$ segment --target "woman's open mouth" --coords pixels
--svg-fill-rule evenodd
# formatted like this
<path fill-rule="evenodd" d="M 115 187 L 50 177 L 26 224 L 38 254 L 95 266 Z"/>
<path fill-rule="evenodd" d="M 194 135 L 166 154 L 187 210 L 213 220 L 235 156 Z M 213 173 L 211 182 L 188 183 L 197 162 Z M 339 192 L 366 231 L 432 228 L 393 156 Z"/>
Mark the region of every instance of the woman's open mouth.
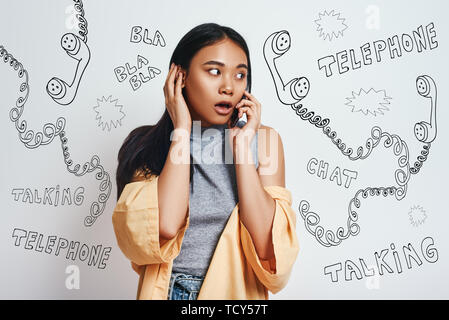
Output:
<path fill-rule="evenodd" d="M 233 109 L 231 104 L 229 103 L 219 103 L 214 106 L 214 107 L 217 113 L 221 115 L 228 115 Z"/>

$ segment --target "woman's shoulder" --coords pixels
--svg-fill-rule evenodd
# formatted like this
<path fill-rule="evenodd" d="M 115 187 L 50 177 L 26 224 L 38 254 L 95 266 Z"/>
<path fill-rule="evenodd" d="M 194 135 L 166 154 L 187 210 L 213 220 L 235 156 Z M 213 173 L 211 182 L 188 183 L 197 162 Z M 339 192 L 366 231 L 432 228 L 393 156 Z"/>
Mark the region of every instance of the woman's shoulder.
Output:
<path fill-rule="evenodd" d="M 281 137 L 277 131 L 273 128 L 269 126 L 263 125 L 261 124 L 260 129 L 259 127 L 258 133 L 257 142 L 259 146 L 258 151 L 258 157 L 263 161 L 268 161 L 267 157 L 271 154 L 273 156 L 277 155 L 283 157 L 283 146 Z M 267 150 L 271 149 L 270 150 L 267 156 Z"/>

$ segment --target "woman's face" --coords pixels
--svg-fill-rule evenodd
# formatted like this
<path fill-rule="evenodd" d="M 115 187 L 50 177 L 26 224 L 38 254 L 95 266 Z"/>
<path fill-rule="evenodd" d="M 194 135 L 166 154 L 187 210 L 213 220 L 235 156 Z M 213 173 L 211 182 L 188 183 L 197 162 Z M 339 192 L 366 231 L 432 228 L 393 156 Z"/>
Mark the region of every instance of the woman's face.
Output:
<path fill-rule="evenodd" d="M 190 67 L 184 83 L 186 101 L 190 111 L 192 120 L 201 120 L 201 127 L 208 127 L 213 124 L 225 124 L 230 119 L 233 110 L 236 104 L 241 101 L 247 86 L 247 77 L 248 71 L 246 54 L 239 46 L 230 39 L 227 38 L 212 45 L 203 48 L 197 52 L 191 61 Z M 230 112 L 225 115 L 218 113 L 214 105 L 223 101 L 230 102 L 231 106 Z"/>

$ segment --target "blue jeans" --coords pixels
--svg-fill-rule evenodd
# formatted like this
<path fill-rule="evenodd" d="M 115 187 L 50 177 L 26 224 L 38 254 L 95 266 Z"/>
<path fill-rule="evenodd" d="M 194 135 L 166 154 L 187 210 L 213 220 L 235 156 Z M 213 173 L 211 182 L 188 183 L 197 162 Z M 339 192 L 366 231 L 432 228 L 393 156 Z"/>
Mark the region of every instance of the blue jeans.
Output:
<path fill-rule="evenodd" d="M 204 277 L 196 276 L 180 273 L 172 273 L 170 279 L 169 290 L 167 300 L 196 300 L 203 282 Z"/>

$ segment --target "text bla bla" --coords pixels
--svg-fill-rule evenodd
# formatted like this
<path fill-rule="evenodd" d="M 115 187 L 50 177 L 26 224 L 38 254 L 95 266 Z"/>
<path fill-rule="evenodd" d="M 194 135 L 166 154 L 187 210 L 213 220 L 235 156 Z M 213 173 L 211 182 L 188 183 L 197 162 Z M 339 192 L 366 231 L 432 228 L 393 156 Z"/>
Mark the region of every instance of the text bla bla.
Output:
<path fill-rule="evenodd" d="M 140 26 L 133 26 L 131 29 L 131 34 L 130 41 L 134 43 L 139 43 L 143 41 L 144 43 L 156 46 L 159 45 L 162 47 L 165 47 L 166 43 L 164 38 L 161 33 L 157 30 L 154 34 L 153 39 L 150 39 L 148 35 L 149 34 L 149 30 L 145 28 L 146 29 L 144 29 Z M 141 33 L 143 29 L 144 30 L 143 37 Z"/>
<path fill-rule="evenodd" d="M 147 59 L 139 55 L 137 57 L 137 66 L 131 66 L 128 62 L 123 66 L 119 66 L 114 69 L 114 72 L 119 82 L 124 82 L 130 75 L 129 82 L 133 89 L 136 90 L 140 87 L 142 83 L 145 83 L 156 77 L 156 75 L 161 74 L 161 70 L 155 67 L 147 66 L 149 62 Z"/>

